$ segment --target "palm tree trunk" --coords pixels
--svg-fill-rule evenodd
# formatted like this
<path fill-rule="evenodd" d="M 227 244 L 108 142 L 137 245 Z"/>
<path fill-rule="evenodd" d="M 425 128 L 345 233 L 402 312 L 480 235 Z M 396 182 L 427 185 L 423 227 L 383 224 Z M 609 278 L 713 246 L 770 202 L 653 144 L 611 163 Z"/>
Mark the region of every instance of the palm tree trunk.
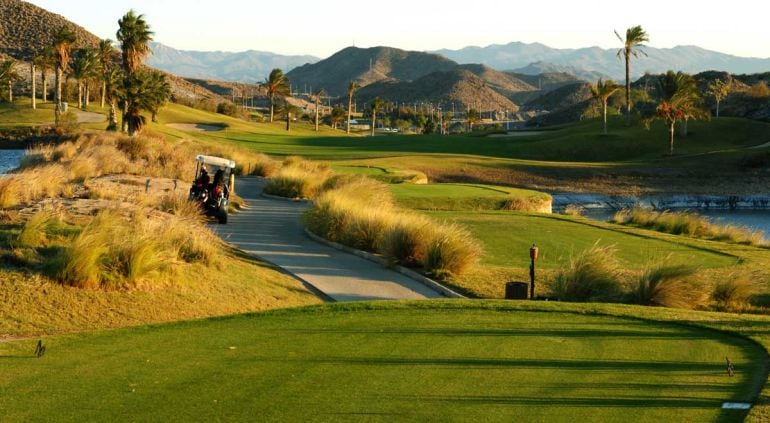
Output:
<path fill-rule="evenodd" d="M 106 87 L 106 81 L 104 81 L 102 82 L 101 93 L 101 98 L 100 105 L 102 109 L 105 107 Z"/>
<path fill-rule="evenodd" d="M 607 135 L 608 131 L 607 116 L 607 110 L 608 106 L 606 98 L 602 103 L 603 113 L 603 135 Z"/>
<path fill-rule="evenodd" d="M 315 107 L 315 130 L 316 132 L 319 131 L 319 100 L 320 99 L 316 98 Z"/>
<path fill-rule="evenodd" d="M 629 126 L 631 125 L 631 93 L 630 70 L 630 51 L 626 48 L 625 57 L 625 66 L 626 88 L 626 125 Z"/>
<path fill-rule="evenodd" d="M 83 86 L 81 81 L 79 79 L 77 83 L 78 85 L 78 108 L 81 109 L 83 108 Z"/>
<path fill-rule="evenodd" d="M 87 109 L 90 103 L 90 91 L 89 84 L 87 81 L 84 85 L 84 108 Z"/>
<path fill-rule="evenodd" d="M 290 125 L 291 115 L 287 107 L 286 114 L 286 131 L 290 131 Z"/>
<path fill-rule="evenodd" d="M 108 130 L 111 130 L 116 131 L 117 129 L 117 118 L 116 107 L 114 99 L 110 99 L 110 104 L 109 119 Z"/>
<path fill-rule="evenodd" d="M 674 151 L 674 145 L 675 127 L 675 123 L 677 122 L 672 120 L 669 124 L 669 155 L 673 155 Z"/>
<path fill-rule="evenodd" d="M 372 137 L 375 135 L 376 119 L 376 111 L 374 110 L 372 110 L 372 122 L 371 135 Z"/>
<path fill-rule="evenodd" d="M 274 95 L 271 95 L 270 98 L 270 123 L 273 123 L 274 119 Z"/>
<path fill-rule="evenodd" d="M 716 118 L 719 118 L 720 112 L 720 101 L 721 100 L 717 99 L 716 104 Z"/>
<path fill-rule="evenodd" d="M 9 79 L 8 82 L 8 90 L 9 96 L 8 94 L 9 102 L 12 103 L 13 103 L 13 94 L 12 79 Z"/>
<path fill-rule="evenodd" d="M 62 71 L 61 67 L 57 66 L 55 72 L 55 83 L 56 87 L 55 92 L 55 121 L 56 125 L 59 125 L 61 121 L 61 116 L 62 112 L 61 107 L 61 96 L 62 90 L 61 83 Z"/>
<path fill-rule="evenodd" d="M 126 101 L 125 100 L 122 113 L 121 128 L 121 132 L 126 132 L 128 129 L 128 121 L 127 123 L 128 115 L 128 102 Z"/>
<path fill-rule="evenodd" d="M 352 102 L 352 95 L 349 95 L 348 109 L 347 120 L 347 124 L 346 133 L 350 135 L 351 126 L 350 128 L 351 124 Z"/>
<path fill-rule="evenodd" d="M 36 109 L 36 90 L 35 65 L 31 63 L 30 67 L 31 71 L 31 105 L 33 110 Z"/>
<path fill-rule="evenodd" d="M 45 103 L 47 102 L 47 84 L 46 73 L 45 69 L 41 69 L 42 89 L 42 102 Z"/>

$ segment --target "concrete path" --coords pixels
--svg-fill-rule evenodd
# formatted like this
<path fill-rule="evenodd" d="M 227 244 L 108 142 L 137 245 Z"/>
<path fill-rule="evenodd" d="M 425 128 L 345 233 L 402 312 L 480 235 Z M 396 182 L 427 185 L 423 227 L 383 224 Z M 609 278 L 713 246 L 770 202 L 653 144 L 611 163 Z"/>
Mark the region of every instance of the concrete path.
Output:
<path fill-rule="evenodd" d="M 215 231 L 224 239 L 250 254 L 271 262 L 285 269 L 337 301 L 355 301 L 370 300 L 443 298 L 440 294 L 422 284 L 377 264 L 316 242 L 307 237 L 301 223 L 301 214 L 309 206 L 304 203 L 275 200 L 260 197 L 265 182 L 258 178 L 241 178 L 236 183 L 236 192 L 248 202 L 250 208 L 231 215 L 227 225 L 214 225 Z"/>

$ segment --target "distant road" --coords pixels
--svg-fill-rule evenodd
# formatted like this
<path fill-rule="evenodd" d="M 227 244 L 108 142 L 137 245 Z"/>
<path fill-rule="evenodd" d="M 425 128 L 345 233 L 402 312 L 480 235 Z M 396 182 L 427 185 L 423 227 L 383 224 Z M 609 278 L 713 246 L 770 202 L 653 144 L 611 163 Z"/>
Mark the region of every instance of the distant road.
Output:
<path fill-rule="evenodd" d="M 442 298 L 443 296 L 422 284 L 391 270 L 361 258 L 315 242 L 306 236 L 301 221 L 301 214 L 308 206 L 303 203 L 268 199 L 261 196 L 265 181 L 259 178 L 241 178 L 236 183 L 236 192 L 247 201 L 250 208 L 231 215 L 228 224 L 215 226 L 215 230 L 222 238 L 250 254 L 278 265 L 337 301 L 350 301 Z"/>

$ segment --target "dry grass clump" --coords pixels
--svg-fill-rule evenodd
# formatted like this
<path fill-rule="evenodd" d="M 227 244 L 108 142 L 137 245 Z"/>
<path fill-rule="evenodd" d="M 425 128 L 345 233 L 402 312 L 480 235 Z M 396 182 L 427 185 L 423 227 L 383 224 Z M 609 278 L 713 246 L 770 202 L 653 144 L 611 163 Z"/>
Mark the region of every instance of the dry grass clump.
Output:
<path fill-rule="evenodd" d="M 183 219 L 187 219 L 205 224 L 205 217 L 198 203 L 191 201 L 185 195 L 171 194 L 162 197 L 157 208 L 162 211 L 179 217 Z"/>
<path fill-rule="evenodd" d="M 550 212 L 551 198 L 534 197 L 508 199 L 501 205 L 501 210 L 531 212 L 543 212 L 547 210 Z"/>
<path fill-rule="evenodd" d="M 391 192 L 385 184 L 362 176 L 348 175 L 338 175 L 327 180 L 305 216 L 305 222 L 309 230 L 325 238 L 359 249 L 382 254 L 392 262 L 408 266 L 420 265 L 432 276 L 443 279 L 457 276 L 468 270 L 477 262 L 481 252 L 480 246 L 464 228 L 449 224 L 438 224 L 424 216 L 396 208 Z"/>
<path fill-rule="evenodd" d="M 63 283 L 76 287 L 92 289 L 117 289 L 134 287 L 151 280 L 161 280 L 178 260 L 191 263 L 213 264 L 220 253 L 221 243 L 216 236 L 203 226 L 187 220 L 172 218 L 167 220 L 151 219 L 136 211 L 129 219 L 117 211 L 107 210 L 101 212 L 70 242 L 64 246 L 58 264 L 57 278 Z"/>
<path fill-rule="evenodd" d="M 49 208 L 45 208 L 28 218 L 22 227 L 21 231 L 13 242 L 13 246 L 19 248 L 38 248 L 46 245 L 52 236 L 63 235 L 65 225 L 63 221 L 61 212 Z"/>
<path fill-rule="evenodd" d="M 423 266 L 428 274 L 439 279 L 449 279 L 465 273 L 477 263 L 482 253 L 481 246 L 466 229 L 454 224 L 442 224 L 432 229 L 428 239 L 425 255 L 422 261 Z"/>
<path fill-rule="evenodd" d="M 574 204 L 570 204 L 565 207 L 565 208 L 562 214 L 569 216 L 573 216 L 577 217 L 579 216 L 583 216 L 585 209 L 579 205 Z"/>
<path fill-rule="evenodd" d="M 242 157 L 243 162 L 236 161 L 236 172 L 245 175 L 268 177 L 275 175 L 279 170 L 281 166 L 279 162 L 262 153 L 258 153 L 251 157 Z"/>
<path fill-rule="evenodd" d="M 636 226 L 661 232 L 679 235 L 684 235 L 699 238 L 727 242 L 749 245 L 762 246 L 767 245 L 763 231 L 754 231 L 742 226 L 716 224 L 703 217 L 689 211 L 677 212 L 665 211 L 659 212 L 645 207 L 635 207 L 630 209 L 625 209 L 617 212 L 612 219 L 613 223 Z"/>
<path fill-rule="evenodd" d="M 636 287 L 632 293 L 634 302 L 644 305 L 692 309 L 702 304 L 706 296 L 701 285 L 692 278 L 697 273 L 694 268 L 684 265 L 668 265 L 664 264 L 649 266 L 639 278 Z"/>
<path fill-rule="evenodd" d="M 751 308 L 751 301 L 760 291 L 753 275 L 742 273 L 734 273 L 721 280 L 715 285 L 711 294 L 711 299 L 714 303 L 714 308 L 720 311 L 742 312 Z"/>
<path fill-rule="evenodd" d="M 384 232 L 379 242 L 378 249 L 382 254 L 392 262 L 401 264 L 410 267 L 415 267 L 421 265 L 425 259 L 428 246 L 426 241 L 432 239 L 434 223 L 426 217 L 415 214 L 402 214 L 399 219 L 391 221 L 390 225 Z"/>
<path fill-rule="evenodd" d="M 558 271 L 551 286 L 552 294 L 560 300 L 578 302 L 613 302 L 621 299 L 623 288 L 620 281 L 619 266 L 615 257 L 615 248 L 608 246 L 600 246 L 595 243 L 592 247 L 571 258 L 567 267 Z"/>
<path fill-rule="evenodd" d="M 283 166 L 268 182 L 264 190 L 267 194 L 290 198 L 313 198 L 327 179 L 333 174 L 328 165 L 314 162 L 306 161 L 296 157 L 289 157 L 284 160 Z"/>

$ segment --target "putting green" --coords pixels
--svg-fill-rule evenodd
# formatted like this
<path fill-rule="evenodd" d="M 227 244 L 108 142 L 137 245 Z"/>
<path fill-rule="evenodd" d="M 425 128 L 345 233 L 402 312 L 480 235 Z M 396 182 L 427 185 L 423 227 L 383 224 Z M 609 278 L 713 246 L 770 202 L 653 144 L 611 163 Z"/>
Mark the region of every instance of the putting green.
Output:
<path fill-rule="evenodd" d="M 390 188 L 399 204 L 404 207 L 425 210 L 499 210 L 506 207 L 513 208 L 512 203 L 517 202 L 521 208 L 530 207 L 534 209 L 545 208 L 550 210 L 550 196 L 537 191 L 498 186 L 475 184 L 461 184 L 447 183 L 445 184 L 411 185 L 407 184 L 393 185 Z"/>
<path fill-rule="evenodd" d="M 68 337 L 47 339 L 48 353 L 41 359 L 33 358 L 34 340 L 0 345 L 0 406 L 4 421 L 337 421 L 341 420 L 414 421 L 587 421 L 690 421 L 741 420 L 746 412 L 721 410 L 722 401 L 752 401 L 757 381 L 763 381 L 765 355 L 762 349 L 746 340 L 703 329 L 622 318 L 566 313 L 478 309 L 466 301 L 461 309 L 453 301 L 416 303 L 337 305 Z M 724 359 L 729 356 L 738 370 L 735 377 L 726 376 Z"/>

